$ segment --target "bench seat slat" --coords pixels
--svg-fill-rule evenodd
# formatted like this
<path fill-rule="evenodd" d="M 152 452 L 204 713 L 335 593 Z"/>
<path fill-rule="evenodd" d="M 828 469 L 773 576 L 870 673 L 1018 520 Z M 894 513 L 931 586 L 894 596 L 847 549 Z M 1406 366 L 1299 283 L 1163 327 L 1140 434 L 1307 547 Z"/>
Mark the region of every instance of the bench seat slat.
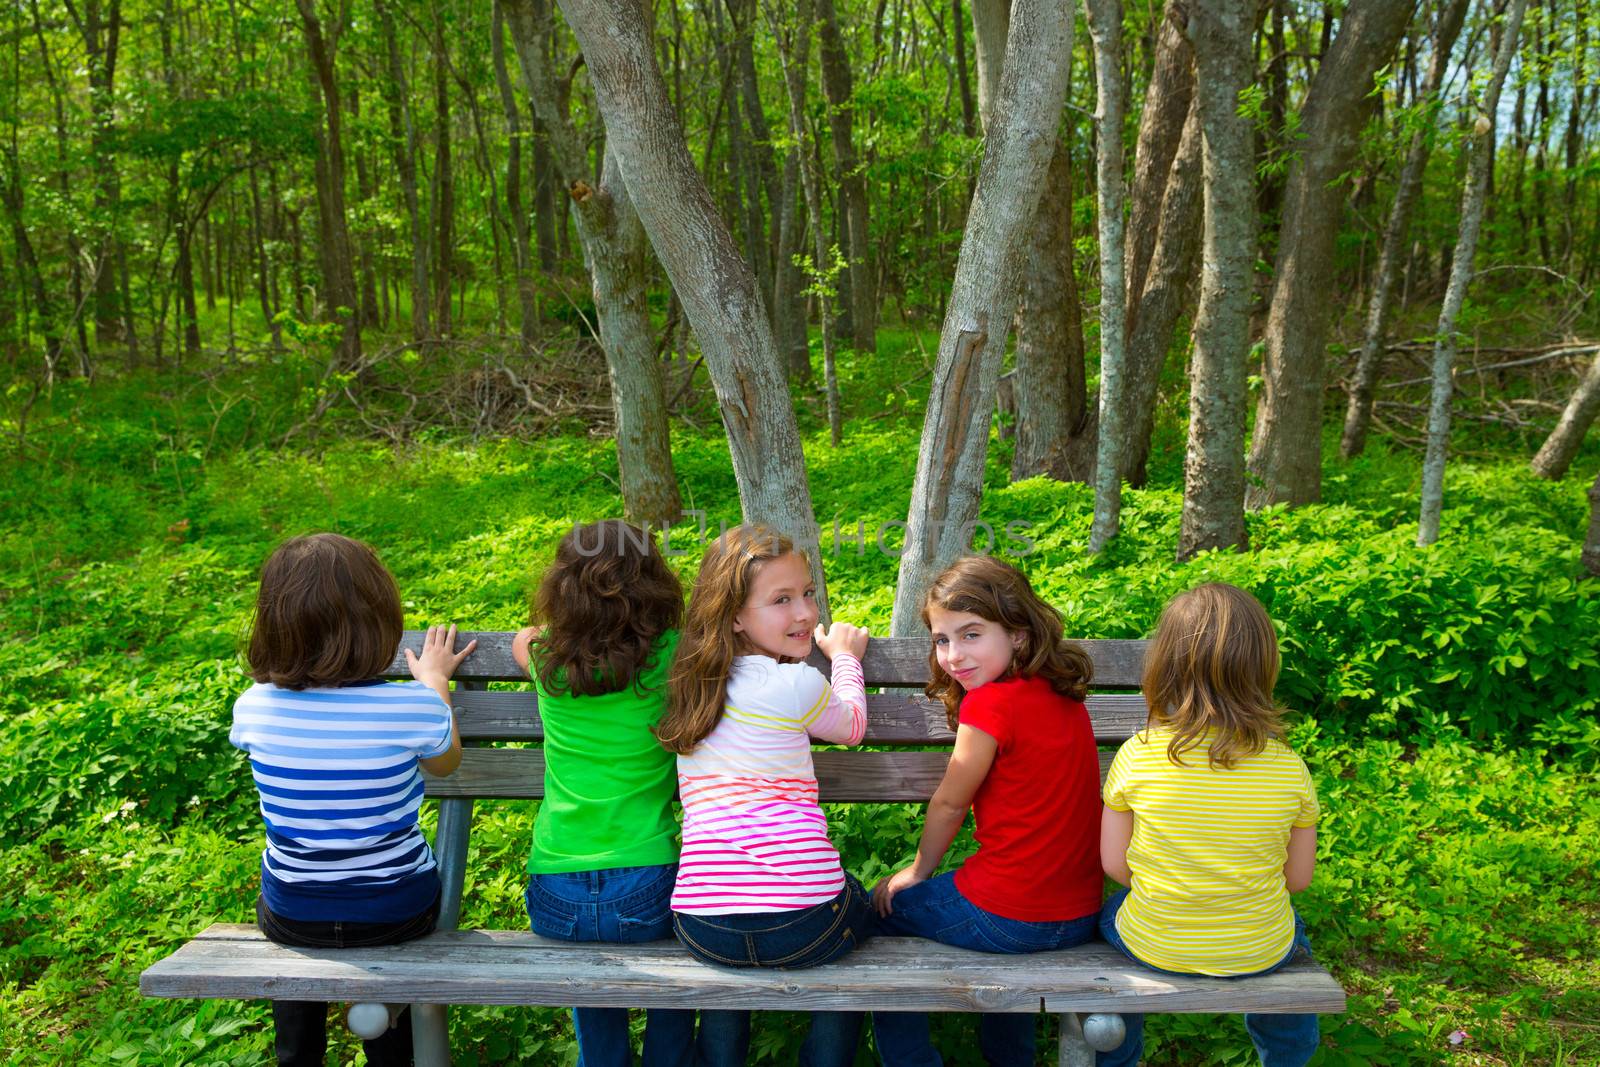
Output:
<path fill-rule="evenodd" d="M 1077 1011 L 1236 1012 L 1335 1012 L 1344 1010 L 1344 992 L 1319 966 L 1302 960 L 1271 976 L 1241 981 L 1166 976 L 1138 968 L 1103 943 L 1021 957 L 988 955 L 909 938 L 876 938 L 839 963 L 802 971 L 722 969 L 700 964 L 672 941 L 620 946 L 552 942 L 521 931 L 443 931 L 403 945 L 357 950 L 310 950 L 273 945 L 251 927 L 217 925 L 143 973 L 139 982 L 144 995 L 159 997 L 244 998 L 446 1003 L 828 1010 Z"/>
<path fill-rule="evenodd" d="M 537 707 L 537 695 L 531 691 L 490 691 L 460 690 L 453 695 L 462 740 L 485 741 L 534 741 L 543 739 L 543 728 Z M 867 744 L 953 744 L 954 734 L 948 729 L 942 705 L 922 697 L 897 693 L 868 694 Z M 1121 743 L 1146 724 L 1146 707 L 1142 695 L 1135 693 L 1092 693 L 1086 701 L 1097 740 L 1103 744 Z"/>
<path fill-rule="evenodd" d="M 863 666 L 867 686 L 911 686 L 920 689 L 928 678 L 928 640 L 924 638 L 873 638 L 869 643 Z M 458 648 L 472 638 L 480 642 L 470 657 L 462 663 L 454 676 L 460 681 L 526 681 L 526 676 L 516 665 L 510 651 L 514 633 L 502 631 L 462 631 L 458 633 Z M 1140 640 L 1100 639 L 1080 641 L 1094 662 L 1094 685 L 1101 688 L 1135 689 L 1139 684 L 1147 642 Z M 383 676 L 398 678 L 410 677 L 403 652 L 399 650 Z M 420 652 L 425 631 L 405 631 L 401 647 Z M 809 661 L 826 672 L 830 668 L 827 660 L 814 651 Z"/>
<path fill-rule="evenodd" d="M 889 752 L 849 750 L 825 750 L 812 753 L 822 802 L 923 802 L 929 800 L 942 778 L 949 759 L 948 751 Z M 508 799 L 538 799 L 544 792 L 544 757 L 541 749 L 463 749 L 461 766 L 454 774 L 444 778 L 425 777 L 426 795 L 436 798 L 457 797 Z M 1101 782 L 1115 753 L 1100 750 Z"/>

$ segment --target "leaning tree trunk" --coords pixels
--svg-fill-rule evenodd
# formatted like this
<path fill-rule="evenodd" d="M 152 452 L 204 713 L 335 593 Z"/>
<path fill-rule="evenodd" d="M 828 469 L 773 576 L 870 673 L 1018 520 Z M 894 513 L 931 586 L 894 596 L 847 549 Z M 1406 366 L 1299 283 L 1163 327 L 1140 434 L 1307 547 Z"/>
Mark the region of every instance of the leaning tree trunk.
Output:
<path fill-rule="evenodd" d="M 647 244 L 615 150 L 615 140 L 608 141 L 599 188 L 590 185 L 586 153 L 557 84 L 544 43 L 550 39 L 551 9 L 536 0 L 501 0 L 535 112 L 546 132 L 552 164 L 569 193 L 571 210 L 590 272 L 600 335 L 612 388 L 620 478 L 626 516 L 635 521 L 677 522 L 682 513 L 680 493 L 672 463 L 664 388 L 647 309 Z"/>
<path fill-rule="evenodd" d="M 506 167 L 506 199 L 515 256 L 515 282 L 519 301 L 521 338 L 526 345 L 533 345 L 538 339 L 539 330 L 537 301 L 532 276 L 532 251 L 528 213 L 525 209 L 522 194 L 522 154 L 523 134 L 520 109 L 515 97 L 506 62 L 504 46 L 504 11 L 498 0 L 493 4 L 492 21 L 491 58 L 509 137 Z"/>
<path fill-rule="evenodd" d="M 1588 573 L 1593 576 L 1600 576 L 1600 472 L 1587 493 L 1591 504 L 1591 515 L 1586 539 L 1581 554 L 1581 560 Z"/>
<path fill-rule="evenodd" d="M 699 339 L 713 382 L 727 435 L 744 518 L 781 529 L 810 550 L 819 606 L 827 618 L 819 539 L 799 434 L 785 379 L 757 283 L 693 162 L 653 54 L 647 14 L 635 0 L 562 0 L 561 7 L 580 45 L 608 137 L 640 219 Z"/>
<path fill-rule="evenodd" d="M 323 120 L 316 125 L 317 151 L 315 171 L 319 217 L 320 250 L 325 302 L 329 316 L 340 322 L 341 334 L 336 353 L 336 364 L 342 369 L 354 369 L 361 361 L 359 322 L 357 314 L 358 300 L 344 194 L 345 170 L 342 136 L 342 116 L 335 70 L 335 54 L 340 26 L 331 37 L 326 35 L 312 0 L 296 0 L 304 31 L 315 86 L 324 111 Z"/>
<path fill-rule="evenodd" d="M 1393 289 L 1409 244 L 1409 224 L 1435 134 L 1432 108 L 1428 109 L 1429 118 L 1413 132 L 1385 228 L 1361 345 L 1349 391 L 1341 441 L 1341 455 L 1347 459 L 1362 453 L 1371 418 L 1375 385 L 1381 366 L 1388 325 L 1393 307 Z M 1449 63 L 1451 52 L 1465 18 L 1469 0 L 1449 0 L 1436 16 L 1432 37 L 1430 64 L 1418 98 L 1427 106 L 1436 99 Z"/>
<path fill-rule="evenodd" d="M 1542 478 L 1557 479 L 1563 477 L 1582 443 L 1584 437 L 1600 410 L 1600 353 L 1597 353 L 1584 377 L 1573 393 L 1557 425 L 1531 462 L 1532 472 Z"/>
<path fill-rule="evenodd" d="M 1159 381 L 1172 343 L 1174 327 L 1193 299 L 1201 229 L 1201 134 L 1194 96 L 1194 57 L 1187 35 L 1188 0 L 1170 0 L 1163 12 L 1138 133 L 1126 231 L 1126 332 L 1123 479 L 1138 487 L 1145 483 Z"/>
<path fill-rule="evenodd" d="M 1061 480 L 1090 481 L 1093 475 L 1096 413 L 1087 407 L 1083 333 L 1071 235 L 1072 179 L 1069 142 L 1056 139 L 1030 240 L 1014 322 L 1016 337 L 1014 386 L 1016 421 L 1011 478 L 1016 480 L 1042 474 Z M 985 126 L 993 122 L 1010 19 L 1010 0 L 973 0 L 973 26 L 978 56 L 978 114 Z"/>
<path fill-rule="evenodd" d="M 1120 60 L 1122 11 L 1121 0 L 1085 0 L 1096 63 L 1097 96 L 1099 229 L 1101 268 L 1101 376 L 1094 512 L 1088 550 L 1098 553 L 1116 534 L 1120 525 L 1121 477 L 1126 449 L 1124 379 L 1125 358 L 1123 176 L 1122 129 L 1124 92 Z"/>
<path fill-rule="evenodd" d="M 1045 0 L 1018 0 L 1013 9 L 993 122 L 986 127 L 986 146 L 943 325 L 914 482 L 891 627 L 896 636 L 908 636 L 919 629 L 923 592 L 939 571 L 968 550 L 978 515 L 994 397 L 1006 332 L 1015 309 L 1019 275 L 1054 144 L 1066 92 L 1073 26 L 1067 5 Z"/>
<path fill-rule="evenodd" d="M 1338 179 L 1350 170 L 1360 146 L 1360 135 L 1378 103 L 1373 76 L 1389 61 L 1410 19 L 1416 0 L 1371 0 L 1347 9 L 1336 40 L 1326 53 L 1307 94 L 1301 122 L 1302 139 L 1287 182 L 1274 275 L 1273 294 L 1266 328 L 1262 394 L 1257 409 L 1249 466 L 1258 479 L 1247 492 L 1248 506 L 1316 501 L 1320 496 L 1321 436 L 1326 338 L 1335 294 L 1333 252 L 1349 186 Z"/>
<path fill-rule="evenodd" d="M 1527 0 L 1511 0 L 1499 30 L 1500 38 L 1489 83 L 1481 101 L 1470 146 L 1471 154 L 1450 278 L 1435 334 L 1427 440 L 1424 459 L 1417 545 L 1430 545 L 1438 539 L 1452 395 L 1454 390 L 1453 367 L 1456 351 L 1455 324 L 1472 274 L 1475 248 L 1479 234 L 1493 158 L 1493 130 L 1501 89 L 1515 49 Z"/>
<path fill-rule="evenodd" d="M 1196 0 L 1190 26 L 1196 61 L 1197 104 L 1204 137 L 1204 261 L 1191 369 L 1191 407 L 1185 468 L 1185 488 L 1177 556 L 1182 561 L 1203 550 L 1245 546 L 1243 438 L 1245 415 L 1245 379 L 1254 252 L 1253 158 L 1250 121 L 1239 114 L 1238 98 L 1253 76 L 1251 45 L 1253 18 L 1249 7 L 1232 0 Z"/>
<path fill-rule="evenodd" d="M 850 62 L 832 0 L 817 0 L 819 56 L 835 161 L 847 225 L 851 336 L 856 351 L 875 352 L 877 303 L 876 280 L 868 229 L 868 201 L 853 142 L 853 95 Z"/>

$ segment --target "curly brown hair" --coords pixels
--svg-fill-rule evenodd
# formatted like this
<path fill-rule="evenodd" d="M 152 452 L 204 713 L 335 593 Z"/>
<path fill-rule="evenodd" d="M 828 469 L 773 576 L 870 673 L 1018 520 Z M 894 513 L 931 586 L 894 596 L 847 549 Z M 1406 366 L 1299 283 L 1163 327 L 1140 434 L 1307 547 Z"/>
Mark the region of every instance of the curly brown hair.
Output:
<path fill-rule="evenodd" d="M 529 646 L 534 673 L 546 692 L 566 692 L 576 696 L 594 696 L 620 691 L 635 684 L 650 662 L 660 635 L 678 626 L 684 609 L 681 583 L 663 559 L 648 531 L 619 520 L 607 520 L 575 527 L 560 541 L 554 561 L 544 574 L 530 605 L 530 622 L 544 627 Z"/>
<path fill-rule="evenodd" d="M 728 529 L 707 548 L 691 594 L 677 654 L 670 675 L 667 709 L 654 731 L 663 748 L 678 754 L 689 754 L 714 729 L 722 715 L 729 672 L 736 656 L 750 652 L 747 641 L 733 630 L 734 619 L 749 598 L 756 573 L 765 563 L 793 553 L 805 557 L 788 536 L 758 524 L 748 524 Z"/>
<path fill-rule="evenodd" d="M 1093 662 L 1080 645 L 1064 640 L 1062 619 L 1056 609 L 1038 597 L 1025 575 L 1010 564 L 990 556 L 969 556 L 957 560 L 934 580 L 924 598 L 921 615 L 924 626 L 930 626 L 930 608 L 976 615 L 1022 637 L 1005 676 L 1038 676 L 1047 680 L 1055 691 L 1074 700 L 1083 700 L 1093 675 Z M 924 694 L 943 703 L 951 730 L 956 729 L 965 689 L 939 665 L 936 649 L 930 645 L 929 658 L 930 679 Z"/>
<path fill-rule="evenodd" d="M 292 538 L 278 547 L 264 564 L 246 653 L 251 675 L 256 681 L 294 690 L 316 687 L 335 687 L 376 677 L 392 662 L 403 633 L 403 610 L 395 581 L 369 545 L 339 534 L 319 533 Z"/>
<path fill-rule="evenodd" d="M 1148 708 L 1148 727 L 1169 727 L 1173 734 L 1166 751 L 1170 761 L 1181 766 L 1183 753 L 1201 744 L 1208 730 L 1216 730 L 1208 748 L 1209 766 L 1231 768 L 1237 760 L 1261 752 L 1269 740 L 1284 738 L 1283 711 L 1273 695 L 1281 661 L 1273 623 L 1261 603 L 1247 591 L 1226 583 L 1206 583 L 1176 596 L 1163 610 L 1147 652 L 1141 686 Z"/>

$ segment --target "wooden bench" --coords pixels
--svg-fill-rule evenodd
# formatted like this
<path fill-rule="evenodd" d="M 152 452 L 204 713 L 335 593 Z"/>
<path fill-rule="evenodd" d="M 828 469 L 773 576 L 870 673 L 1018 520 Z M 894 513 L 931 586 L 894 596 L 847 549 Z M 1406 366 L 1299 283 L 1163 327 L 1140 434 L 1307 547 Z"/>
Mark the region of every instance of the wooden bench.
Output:
<path fill-rule="evenodd" d="M 455 775 L 427 781 L 427 793 L 440 803 L 435 847 L 444 884 L 438 932 L 403 945 L 361 950 L 310 950 L 273 945 L 248 925 L 216 924 L 140 975 L 143 995 L 170 998 L 282 999 L 412 1005 L 418 1065 L 448 1065 L 446 1004 L 711 1008 L 770 1010 L 900 1010 L 1053 1013 L 1060 1017 L 1060 1064 L 1092 1067 L 1094 1047 L 1113 1047 L 1122 1040 L 1119 1012 L 1343 1012 L 1346 994 L 1323 968 L 1302 958 L 1271 976 L 1232 980 L 1166 976 L 1136 966 L 1104 943 L 1016 957 L 985 954 L 912 938 L 875 938 L 840 962 L 802 971 L 719 969 L 697 962 L 672 941 L 640 945 L 575 944 L 546 940 L 526 931 L 457 930 L 474 801 L 539 798 L 543 792 L 542 728 L 532 691 L 486 691 L 490 681 L 526 681 L 510 656 L 511 633 L 461 634 L 480 643 L 457 675 L 456 712 L 466 751 Z M 823 802 L 926 802 L 942 778 L 947 750 L 831 751 L 813 753 Z M 1087 701 L 1099 744 L 1115 746 L 1145 724 L 1145 705 L 1137 690 L 1145 641 L 1085 641 L 1095 664 L 1095 690 Z M 952 745 L 942 706 L 903 690 L 869 695 L 866 744 L 891 749 Z M 863 664 L 868 687 L 920 687 L 927 678 L 927 642 L 915 639 L 873 639 Z M 408 678 L 402 656 L 397 656 L 388 675 Z M 407 632 L 404 643 L 420 649 L 421 633 Z M 1101 748 L 1102 777 L 1114 752 Z M 483 747 L 490 742 L 524 742 L 521 747 Z"/>

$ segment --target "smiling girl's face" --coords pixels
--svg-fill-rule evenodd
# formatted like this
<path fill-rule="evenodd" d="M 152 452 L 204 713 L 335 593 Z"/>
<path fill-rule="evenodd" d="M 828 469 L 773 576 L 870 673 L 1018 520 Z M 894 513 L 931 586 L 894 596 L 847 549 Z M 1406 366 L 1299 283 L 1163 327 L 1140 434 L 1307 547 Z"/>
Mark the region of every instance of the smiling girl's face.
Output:
<path fill-rule="evenodd" d="M 762 564 L 753 576 L 747 600 L 734 619 L 734 632 L 742 635 L 756 653 L 779 659 L 803 659 L 810 653 L 813 634 L 819 618 L 810 571 L 805 559 L 797 553 L 789 553 Z"/>
<path fill-rule="evenodd" d="M 1024 636 L 1020 633 L 1009 631 L 997 623 L 968 612 L 955 612 L 930 605 L 928 615 L 938 665 L 968 692 L 1003 676 L 1011 666 L 1013 657 Z"/>

